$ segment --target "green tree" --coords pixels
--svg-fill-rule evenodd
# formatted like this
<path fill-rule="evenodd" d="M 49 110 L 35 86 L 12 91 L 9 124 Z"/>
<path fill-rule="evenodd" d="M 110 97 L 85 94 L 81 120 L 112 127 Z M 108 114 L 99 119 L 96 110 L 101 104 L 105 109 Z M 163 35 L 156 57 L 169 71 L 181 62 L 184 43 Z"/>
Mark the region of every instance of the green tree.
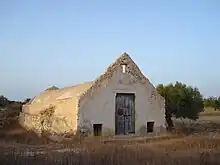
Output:
<path fill-rule="evenodd" d="M 217 102 L 217 104 L 215 110 L 217 110 L 218 109 L 219 111 L 220 107 L 220 97 L 219 95 Z"/>
<path fill-rule="evenodd" d="M 9 100 L 5 97 L 2 95 L 0 95 L 0 107 L 5 107 L 9 104 Z"/>
<path fill-rule="evenodd" d="M 46 90 L 46 91 L 51 90 L 58 90 L 59 88 L 55 86 L 53 86 L 47 89 Z"/>
<path fill-rule="evenodd" d="M 211 96 L 213 97 L 204 98 L 204 106 L 207 107 L 211 107 L 215 109 L 215 110 L 220 109 L 220 97 L 215 97 Z"/>
<path fill-rule="evenodd" d="M 215 106 L 215 102 L 216 104 L 215 100 L 218 98 L 214 97 L 207 97 L 209 98 L 204 98 L 204 106 L 206 107 L 210 107 L 214 108 Z"/>
<path fill-rule="evenodd" d="M 26 98 L 23 103 L 24 104 L 26 104 L 31 101 L 31 98 Z"/>
<path fill-rule="evenodd" d="M 166 120 L 168 125 L 168 129 L 170 129 L 173 127 L 172 116 L 176 117 L 177 118 L 187 118 L 195 120 L 197 119 L 200 112 L 203 111 L 204 107 L 203 102 L 203 98 L 198 89 L 199 88 L 194 88 L 185 84 L 179 83 L 181 82 L 177 82 L 173 85 L 174 84 L 169 84 L 165 86 L 161 84 L 157 86 L 157 89 L 160 94 L 165 98 L 166 111 L 165 112 Z"/>

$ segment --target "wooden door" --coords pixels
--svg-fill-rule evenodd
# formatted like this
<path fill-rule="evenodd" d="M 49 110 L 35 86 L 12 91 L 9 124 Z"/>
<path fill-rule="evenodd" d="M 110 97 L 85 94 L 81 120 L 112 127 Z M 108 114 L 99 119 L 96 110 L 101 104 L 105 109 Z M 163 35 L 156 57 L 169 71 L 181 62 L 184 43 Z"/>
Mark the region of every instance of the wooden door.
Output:
<path fill-rule="evenodd" d="M 131 133 L 135 133 L 135 96 L 134 94 L 118 93 L 116 94 L 115 105 L 115 134 L 118 135 L 123 134 L 125 135 Z"/>

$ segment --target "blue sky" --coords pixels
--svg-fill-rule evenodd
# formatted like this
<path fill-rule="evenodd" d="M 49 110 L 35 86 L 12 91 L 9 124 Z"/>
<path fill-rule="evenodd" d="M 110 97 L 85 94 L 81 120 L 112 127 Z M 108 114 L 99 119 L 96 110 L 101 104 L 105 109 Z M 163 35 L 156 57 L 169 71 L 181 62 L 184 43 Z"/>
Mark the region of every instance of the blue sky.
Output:
<path fill-rule="evenodd" d="M 140 67 L 143 72 L 154 84 L 180 81 L 189 85 L 197 86 L 204 96 L 216 95 L 220 95 L 220 83 L 219 64 L 220 58 L 219 54 L 220 50 L 220 1 L 216 0 L 170 0 L 166 1 L 134 0 L 110 0 L 82 0 L 78 1 L 74 0 L 69 1 L 47 0 L 40 0 L 36 1 L 32 0 L 4 0 L 0 0 L 0 57 L 1 61 L 0 68 L 0 93 L 11 99 L 21 100 L 34 95 L 52 85 L 56 85 L 61 87 L 95 79 L 99 74 L 123 52 L 127 52 Z"/>

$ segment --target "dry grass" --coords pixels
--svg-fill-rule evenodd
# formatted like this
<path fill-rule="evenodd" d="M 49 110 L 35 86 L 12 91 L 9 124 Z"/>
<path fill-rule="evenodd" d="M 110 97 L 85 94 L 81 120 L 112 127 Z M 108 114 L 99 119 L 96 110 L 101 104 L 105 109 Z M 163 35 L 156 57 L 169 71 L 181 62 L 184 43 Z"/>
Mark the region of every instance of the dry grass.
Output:
<path fill-rule="evenodd" d="M 67 164 L 78 165 L 99 165 L 103 164 L 108 165 L 135 165 L 133 164 L 144 165 L 148 164 L 153 165 L 161 165 L 159 164 L 168 165 L 194 165 L 201 164 L 212 165 L 220 164 L 220 134 L 218 133 L 209 135 L 203 134 L 198 136 L 188 135 L 184 132 L 182 134 L 177 133 L 161 135 L 156 137 L 140 137 L 105 139 L 107 138 L 93 138 L 85 140 L 82 144 L 77 143 L 67 144 L 58 144 L 36 145 L 19 144 L 13 145 L 11 143 L 7 145 L 4 143 L 0 145 L 0 162 L 5 165 L 10 164 L 14 164 L 27 165 L 25 164 L 40 165 L 52 164 L 55 165 Z M 185 127 L 184 131 L 189 130 Z M 62 151 L 64 149 L 67 151 Z"/>
<path fill-rule="evenodd" d="M 51 143 L 45 138 L 41 139 L 32 132 L 27 132 L 22 128 L 15 124 L 5 129 L 0 130 L 0 160 L 1 164 L 7 165 L 11 164 L 15 165 L 19 164 L 20 165 L 61 165 L 62 164 L 81 165 L 144 165 L 148 164 L 153 165 L 195 165 L 199 164 L 208 165 L 215 165 L 220 164 L 220 124 L 211 122 L 202 123 L 196 122 L 198 123 L 190 123 L 182 125 L 178 125 L 176 132 L 157 136 L 149 137 L 110 138 L 86 138 L 81 145 L 75 138 L 71 142 L 64 144 L 59 144 Z"/>
<path fill-rule="evenodd" d="M 152 165 L 161 165 L 159 164 L 168 165 L 178 165 L 195 165 L 200 164 L 215 165 L 220 163 L 220 157 L 219 159 L 220 149 L 220 138 L 211 138 L 203 136 L 205 137 L 193 137 L 174 139 L 164 139 L 159 141 L 155 141 L 148 143 L 119 144 L 88 143 L 88 144 L 75 145 L 75 146 L 72 145 L 69 147 L 76 150 L 63 153 L 56 152 L 49 148 L 43 150 L 48 152 L 44 154 L 38 154 L 30 156 L 24 155 L 27 154 L 27 147 L 25 150 L 25 146 L 22 151 L 20 147 L 8 147 L 8 149 L 1 149 L 0 159 L 1 163 L 5 165 L 10 164 L 30 164 L 34 165 L 36 164 L 41 165 L 48 164 L 59 165 L 63 164 L 98 165 L 113 165 L 117 164 L 122 165 L 136 165 L 134 164 L 143 165 L 149 164 Z M 31 150 L 36 152 L 36 148 Z M 59 147 L 64 148 L 64 145 Z"/>
<path fill-rule="evenodd" d="M 201 111 L 200 116 L 220 116 L 220 111 L 215 111 L 211 112 L 202 112 Z"/>
<path fill-rule="evenodd" d="M 215 108 L 208 107 L 204 109 L 204 111 L 200 113 L 200 116 L 220 116 L 220 110 L 219 109 L 215 110 L 213 109 Z"/>

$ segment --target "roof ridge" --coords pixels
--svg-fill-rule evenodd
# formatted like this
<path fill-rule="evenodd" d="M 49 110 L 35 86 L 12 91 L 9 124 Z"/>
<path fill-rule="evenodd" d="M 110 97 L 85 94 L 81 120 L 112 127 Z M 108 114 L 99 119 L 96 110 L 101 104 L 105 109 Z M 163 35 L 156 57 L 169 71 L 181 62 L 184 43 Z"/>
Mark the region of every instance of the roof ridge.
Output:
<path fill-rule="evenodd" d="M 107 79 L 112 76 L 113 72 L 117 69 L 119 65 L 126 64 L 128 65 L 127 70 L 128 68 L 128 72 L 138 79 L 140 82 L 144 84 L 149 82 L 148 78 L 145 76 L 137 65 L 135 61 L 127 54 L 129 53 L 124 52 L 112 63 L 105 69 L 105 71 L 96 78 L 93 83 L 92 86 L 83 93 L 82 93 L 80 97 L 80 101 L 87 95 L 93 93 L 94 89 L 102 85 L 100 84 Z"/>
<path fill-rule="evenodd" d="M 92 83 L 94 82 L 92 81 L 87 81 L 85 82 L 76 84 L 68 86 L 62 87 L 64 88 L 59 88 L 58 91 L 69 88 L 73 88 L 76 87 L 87 84 Z"/>

